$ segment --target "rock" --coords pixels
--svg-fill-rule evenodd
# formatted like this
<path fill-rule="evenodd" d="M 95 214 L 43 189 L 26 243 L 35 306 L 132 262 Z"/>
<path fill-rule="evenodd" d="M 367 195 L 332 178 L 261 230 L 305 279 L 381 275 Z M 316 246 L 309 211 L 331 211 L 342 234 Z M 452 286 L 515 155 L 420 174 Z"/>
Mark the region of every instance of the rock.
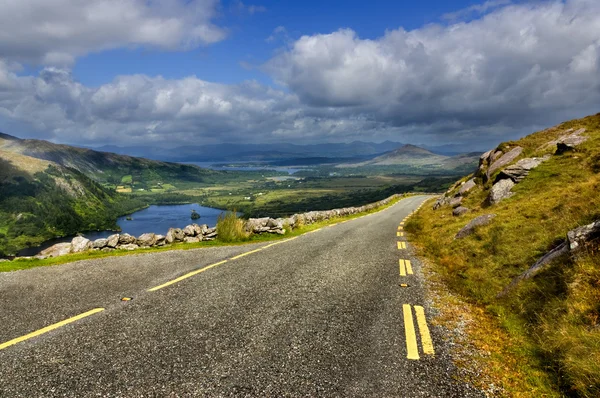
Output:
<path fill-rule="evenodd" d="M 489 215 L 484 215 L 477 217 L 470 222 L 464 227 L 455 235 L 455 239 L 461 239 L 474 233 L 477 227 L 482 226 L 489 224 L 494 217 L 496 217 L 496 214 L 487 214 Z"/>
<path fill-rule="evenodd" d="M 217 231 L 215 230 L 211 232 L 207 232 L 207 234 L 203 236 L 203 239 L 201 240 L 215 240 L 213 239 L 217 237 Z"/>
<path fill-rule="evenodd" d="M 100 238 L 102 239 L 96 239 L 96 240 L 92 242 L 92 248 L 97 249 L 101 249 L 107 246 L 108 240 L 109 239 Z"/>
<path fill-rule="evenodd" d="M 497 182 L 503 179 L 511 179 L 513 182 L 518 183 L 522 181 L 529 173 L 533 169 L 539 166 L 543 162 L 549 159 L 549 155 L 541 158 L 525 158 L 520 160 L 514 164 L 509 166 L 502 170 L 496 179 L 496 183 Z"/>
<path fill-rule="evenodd" d="M 449 203 L 450 200 L 451 199 L 444 195 L 439 198 L 438 199 L 433 206 L 433 210 L 436 210 L 440 208 Z"/>
<path fill-rule="evenodd" d="M 453 209 L 458 207 L 461 205 L 463 198 L 461 195 L 450 200 L 449 204 Z"/>
<path fill-rule="evenodd" d="M 206 230 L 206 234 L 209 235 L 215 233 L 216 233 L 216 227 L 211 227 L 213 228 L 209 228 Z"/>
<path fill-rule="evenodd" d="M 165 242 L 170 244 L 171 243 L 179 241 L 183 241 L 185 237 L 185 234 L 181 229 L 177 228 L 170 228 L 167 233 L 167 234 L 165 238 Z"/>
<path fill-rule="evenodd" d="M 504 179 L 494 184 L 490 191 L 488 198 L 488 203 L 493 205 L 498 203 L 503 200 L 513 195 L 511 191 L 515 184 L 511 179 Z"/>
<path fill-rule="evenodd" d="M 486 180 L 489 180 L 490 176 L 497 170 L 505 166 L 515 160 L 522 152 L 523 148 L 517 146 L 508 152 L 504 154 L 497 160 L 496 160 L 491 164 L 486 173 Z"/>
<path fill-rule="evenodd" d="M 600 238 L 600 221 L 596 221 L 596 222 L 577 228 L 567 233 L 567 238 L 569 245 L 569 249 L 572 251 L 578 250 L 580 248 L 586 243 L 594 239 Z"/>
<path fill-rule="evenodd" d="M 133 236 L 129 234 L 125 233 L 126 234 L 120 234 L 119 237 L 119 245 L 130 244 L 134 243 L 137 241 L 136 237 Z"/>
<path fill-rule="evenodd" d="M 473 178 L 462 184 L 462 185 L 459 190 L 458 193 L 459 196 L 462 196 L 476 186 L 475 179 Z"/>
<path fill-rule="evenodd" d="M 129 244 L 120 245 L 119 248 L 120 249 L 124 250 L 128 250 L 130 251 L 138 249 L 139 247 L 138 245 L 134 243 L 131 243 Z"/>
<path fill-rule="evenodd" d="M 281 220 L 279 219 L 274 219 L 270 218 L 268 221 L 266 226 L 272 229 L 279 229 L 283 228 L 283 224 Z M 329 217 L 325 211 L 324 214 L 325 219 L 328 219 L 330 216 Z"/>
<path fill-rule="evenodd" d="M 183 233 L 187 236 L 189 237 L 193 237 L 196 235 L 196 231 L 193 225 L 188 225 L 183 229 Z"/>
<path fill-rule="evenodd" d="M 266 226 L 269 221 L 269 220 L 268 216 L 264 218 L 252 218 L 248 220 L 247 220 L 245 228 L 246 228 L 246 232 L 252 232 L 257 233 L 259 229 Z"/>
<path fill-rule="evenodd" d="M 202 240 L 198 237 L 194 237 L 186 236 L 184 240 L 185 243 L 197 243 L 201 241 Z"/>
<path fill-rule="evenodd" d="M 73 253 L 77 253 L 82 252 L 88 250 L 91 246 L 91 241 L 88 239 L 82 236 L 76 236 L 71 242 L 71 250 L 69 250 Z"/>
<path fill-rule="evenodd" d="M 158 246 L 164 246 L 166 242 L 165 241 L 165 236 L 163 235 L 156 235 L 156 241 L 155 245 Z"/>
<path fill-rule="evenodd" d="M 119 239 L 120 240 L 119 234 L 112 234 L 114 235 L 110 235 L 107 239 L 107 247 L 112 248 L 116 248 L 119 243 Z"/>
<path fill-rule="evenodd" d="M 589 138 L 579 135 L 586 131 L 584 128 L 578 130 L 570 135 L 562 137 L 558 139 L 556 144 L 557 148 L 555 153 L 558 155 L 562 154 L 568 151 L 573 151 L 577 146 L 586 141 Z"/>
<path fill-rule="evenodd" d="M 114 248 L 110 247 L 107 246 L 107 247 L 102 248 L 101 251 L 104 252 L 110 252 L 115 250 Z"/>
<path fill-rule="evenodd" d="M 156 235 L 153 233 L 143 233 L 137 240 L 137 244 L 141 247 L 149 247 L 153 246 L 156 242 Z"/>
<path fill-rule="evenodd" d="M 467 208 L 462 206 L 458 206 L 460 207 L 455 208 L 452 213 L 454 217 L 455 216 L 459 216 L 464 214 L 468 212 L 470 210 Z"/>
<path fill-rule="evenodd" d="M 193 227 L 194 231 L 194 236 L 199 236 L 201 237 L 203 233 L 203 227 L 206 227 L 206 225 L 201 226 L 197 224 L 192 224 L 191 226 Z"/>
<path fill-rule="evenodd" d="M 52 257 L 56 257 L 68 254 L 71 252 L 71 242 L 67 242 L 65 243 L 59 243 L 52 246 L 44 250 L 40 253 L 41 256 Z"/>

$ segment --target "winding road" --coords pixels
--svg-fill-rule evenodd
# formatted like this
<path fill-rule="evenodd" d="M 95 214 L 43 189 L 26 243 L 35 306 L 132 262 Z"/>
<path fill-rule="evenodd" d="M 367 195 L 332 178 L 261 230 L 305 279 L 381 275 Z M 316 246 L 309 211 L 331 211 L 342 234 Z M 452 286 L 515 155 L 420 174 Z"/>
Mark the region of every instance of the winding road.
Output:
<path fill-rule="evenodd" d="M 483 395 L 455 379 L 455 371 L 441 330 L 430 323 L 431 310 L 425 301 L 419 262 L 412 255 L 401 222 L 428 197 L 415 195 L 382 211 L 292 238 L 268 243 L 163 252 L 99 259 L 0 274 L 0 397 L 9 397 L 447 397 L 478 397 Z"/>

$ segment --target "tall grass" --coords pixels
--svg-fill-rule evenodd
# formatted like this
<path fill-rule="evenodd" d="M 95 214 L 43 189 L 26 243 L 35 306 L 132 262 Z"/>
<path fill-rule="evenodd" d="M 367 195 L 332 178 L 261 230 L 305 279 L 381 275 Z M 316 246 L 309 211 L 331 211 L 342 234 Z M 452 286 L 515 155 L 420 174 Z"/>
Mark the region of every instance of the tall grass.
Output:
<path fill-rule="evenodd" d="M 223 214 L 219 215 L 216 228 L 217 228 L 218 240 L 225 242 L 238 242 L 246 240 L 249 238 L 249 234 L 245 230 L 245 222 L 237 216 L 236 210 L 233 211 L 229 211 Z"/>

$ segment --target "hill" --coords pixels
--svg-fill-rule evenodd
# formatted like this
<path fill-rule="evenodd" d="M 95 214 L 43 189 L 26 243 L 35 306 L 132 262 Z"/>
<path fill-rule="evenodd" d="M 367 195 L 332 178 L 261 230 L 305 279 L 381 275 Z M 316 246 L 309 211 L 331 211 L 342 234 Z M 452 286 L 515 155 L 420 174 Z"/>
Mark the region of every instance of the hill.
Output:
<path fill-rule="evenodd" d="M 489 325 L 485 325 L 481 344 L 492 353 L 487 360 L 504 380 L 505 396 L 567 396 L 600 397 L 600 114 L 581 119 L 570 121 L 515 141 L 504 143 L 481 156 L 480 164 L 475 172 L 459 181 L 432 207 L 424 208 L 408 222 L 406 228 L 418 244 L 421 254 L 429 259 L 435 272 L 451 289 L 488 314 Z M 527 387 L 523 390 L 513 390 L 515 374 Z M 508 338 L 493 339 L 499 332 Z"/>
<path fill-rule="evenodd" d="M 415 168 L 420 168 L 431 171 L 436 169 L 440 170 L 449 171 L 466 166 L 470 168 L 476 164 L 480 154 L 478 153 L 470 153 L 453 156 L 448 156 L 437 154 L 429 150 L 413 145 L 408 144 L 396 149 L 385 153 L 368 160 L 355 163 L 349 163 L 341 164 L 337 167 L 344 168 L 364 167 L 405 166 Z"/>
<path fill-rule="evenodd" d="M 106 185 L 121 186 L 125 189 L 150 189 L 158 184 L 163 184 L 177 182 L 211 183 L 217 180 L 226 179 L 231 176 L 224 172 L 205 169 L 194 165 L 188 165 L 158 161 L 106 152 L 101 152 L 88 149 L 53 143 L 44 140 L 20 139 L 3 133 L 0 137 L 0 149 L 4 151 L 24 155 L 32 158 L 49 161 L 67 168 L 74 169 Z"/>
<path fill-rule="evenodd" d="M 14 255 L 19 249 L 40 243 L 53 237 L 75 234 L 80 231 L 117 228 L 116 217 L 130 212 L 145 205 L 137 200 L 125 197 L 105 188 L 75 169 L 66 167 L 51 161 L 38 159 L 15 152 L 0 149 L 0 255 Z"/>

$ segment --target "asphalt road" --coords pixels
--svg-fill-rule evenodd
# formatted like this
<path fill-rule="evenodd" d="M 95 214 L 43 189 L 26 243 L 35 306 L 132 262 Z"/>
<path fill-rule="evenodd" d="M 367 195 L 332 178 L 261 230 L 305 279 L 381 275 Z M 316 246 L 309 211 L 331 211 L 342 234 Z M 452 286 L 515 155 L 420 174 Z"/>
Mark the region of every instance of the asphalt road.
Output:
<path fill-rule="evenodd" d="M 482 395 L 456 379 L 442 331 L 428 322 L 431 312 L 424 299 L 419 262 L 412 257 L 409 241 L 405 250 L 397 242 L 406 240 L 398 224 L 426 198 L 412 197 L 380 212 L 272 245 L 268 243 L 168 252 L 101 259 L 0 274 L 0 344 L 97 308 L 104 309 L 51 331 L 0 349 L 0 397 L 239 397 L 478 397 Z M 400 259 L 409 260 L 413 273 L 400 276 Z M 430 345 L 423 323 L 427 323 L 431 339 Z M 182 275 L 181 281 L 159 288 Z M 417 317 L 422 305 L 425 317 Z M 132 301 L 121 301 L 121 297 L 133 297 Z M 205 271 L 187 275 L 210 265 Z"/>

